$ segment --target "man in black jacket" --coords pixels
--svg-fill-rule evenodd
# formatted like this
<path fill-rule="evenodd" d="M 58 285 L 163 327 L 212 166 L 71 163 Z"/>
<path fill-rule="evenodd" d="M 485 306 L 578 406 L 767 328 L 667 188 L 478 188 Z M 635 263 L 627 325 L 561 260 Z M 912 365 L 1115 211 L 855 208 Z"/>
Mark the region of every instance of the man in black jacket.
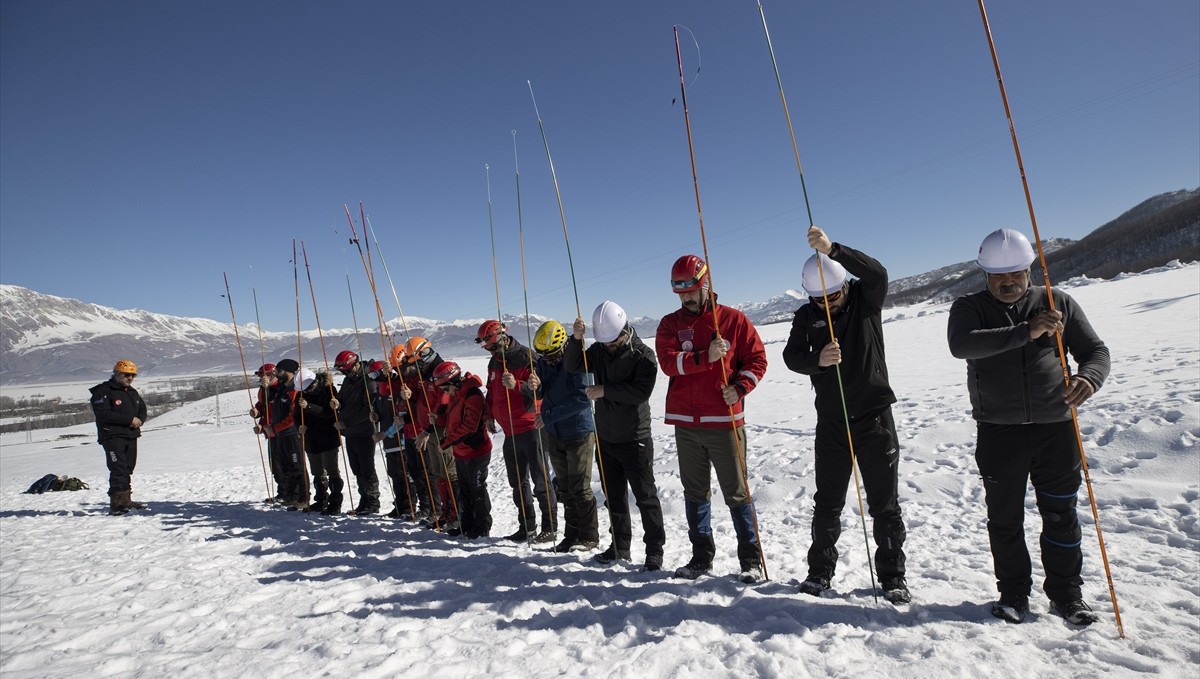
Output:
<path fill-rule="evenodd" d="M 653 474 L 653 442 L 651 436 L 649 398 L 655 385 L 658 369 L 654 351 L 639 338 L 634 328 L 626 322 L 624 310 L 613 302 L 607 301 L 598 306 L 593 316 L 593 333 L 596 340 L 585 351 L 582 346 L 586 323 L 578 317 L 573 326 L 573 334 L 564 345 L 564 362 L 568 371 L 589 374 L 593 384 L 585 389 L 586 396 L 595 402 L 595 420 L 606 502 L 612 526 L 613 541 L 608 549 L 593 558 L 601 564 L 630 559 L 632 529 L 626 489 L 631 490 L 641 515 L 646 549 L 645 571 L 658 571 L 662 568 L 665 534 L 661 507 Z"/>
<path fill-rule="evenodd" d="M 841 530 L 841 514 L 854 461 L 858 464 L 873 525 L 873 534 L 877 547 L 873 560 L 886 598 L 896 604 L 912 600 L 905 579 L 905 555 L 902 548 L 906 535 L 898 498 L 899 445 L 890 405 L 897 400 L 888 382 L 881 314 L 888 283 L 887 271 L 877 260 L 844 245 L 831 242 L 824 231 L 814 226 L 808 232 L 809 245 L 818 251 L 805 264 L 802 283 L 811 300 L 795 313 L 792 329 L 782 357 L 790 370 L 809 376 L 816 394 L 817 423 L 815 441 L 816 488 L 807 578 L 800 586 L 801 592 L 816 595 L 829 588 L 839 555 L 836 546 Z M 859 277 L 851 282 L 847 274 Z"/>
<path fill-rule="evenodd" d="M 1042 523 L 1040 543 L 1045 579 L 1043 587 L 1055 612 L 1073 624 L 1086 625 L 1099 619 L 1081 598 L 1081 532 L 1075 508 L 1081 479 L 1081 457 L 1071 412 L 1102 386 L 1110 370 L 1110 353 L 1090 325 L 1083 311 L 1069 295 L 1054 289 L 1052 306 L 1046 288 L 1031 286 L 1030 267 L 1036 256 L 1026 236 L 1008 228 L 990 233 L 980 248 L 978 263 L 986 275 L 986 289 L 958 298 L 951 307 L 948 324 L 948 343 L 953 356 L 967 360 L 968 390 L 977 427 L 976 460 L 984 484 L 989 536 L 1000 598 L 992 607 L 992 614 L 1010 622 L 1021 622 L 1028 611 L 1028 598 L 1032 585 L 1030 560 L 1023 527 L 1027 483 L 1032 482 Z M 1076 373 L 1065 380 L 1056 334 L 1061 336 L 1061 344 L 1079 364 Z"/>
<path fill-rule="evenodd" d="M 378 418 L 372 408 L 373 388 L 371 381 L 367 379 L 362 362 L 354 352 L 342 351 L 336 356 L 334 367 L 345 376 L 336 397 L 329 405 L 339 412 L 336 426 L 344 438 L 347 456 L 358 486 L 360 501 L 353 513 L 357 515 L 377 514 L 380 509 L 379 481 L 374 458 L 374 435 Z"/>
<path fill-rule="evenodd" d="M 140 436 L 141 427 L 147 417 L 147 409 L 137 390 L 132 387 L 132 382 L 137 373 L 137 367 L 131 360 L 120 360 L 115 365 L 110 379 L 91 388 L 91 403 L 95 416 L 99 441 L 105 452 L 106 464 L 110 474 L 109 483 L 110 513 L 114 515 L 124 514 L 133 509 L 144 509 L 146 505 L 131 500 L 131 477 L 137 461 L 137 440 Z"/>

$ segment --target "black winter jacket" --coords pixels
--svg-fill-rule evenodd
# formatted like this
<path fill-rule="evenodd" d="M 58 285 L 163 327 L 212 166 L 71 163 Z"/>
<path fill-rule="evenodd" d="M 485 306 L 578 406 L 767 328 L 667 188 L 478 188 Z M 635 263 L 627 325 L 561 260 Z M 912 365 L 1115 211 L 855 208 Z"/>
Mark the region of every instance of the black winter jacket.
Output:
<path fill-rule="evenodd" d="M 968 388 L 975 421 L 996 424 L 1054 423 L 1071 419 L 1070 407 L 1062 400 L 1065 386 L 1055 335 L 1044 335 L 1036 340 L 1030 340 L 1028 318 L 1049 308 L 1045 287 L 1031 286 L 1024 297 L 1011 305 L 1004 304 L 985 290 L 960 297 L 951 307 L 947 332 L 951 355 L 967 360 Z M 1062 313 L 1064 346 L 1079 365 L 1077 374 L 1088 380 L 1098 392 L 1110 371 L 1110 352 L 1092 328 L 1083 311 L 1070 296 L 1057 289 L 1052 289 L 1056 309 Z"/>
<path fill-rule="evenodd" d="M 132 420 L 137 417 L 144 423 L 147 418 L 147 409 L 137 390 L 131 386 L 127 386 L 111 379 L 91 388 L 91 403 L 95 416 L 98 434 L 98 442 L 102 444 L 114 439 L 134 439 L 140 437 L 140 428 L 131 427 Z"/>
<path fill-rule="evenodd" d="M 828 256 L 859 278 L 850 283 L 846 292 L 847 300 L 840 313 L 833 316 L 834 332 L 841 348 L 842 360 L 840 368 L 846 400 L 846 410 L 851 421 L 858 421 L 877 414 L 895 402 L 896 398 L 890 385 L 886 363 L 881 314 L 888 284 L 887 270 L 878 261 L 855 249 L 835 243 Z M 815 405 L 820 420 L 844 422 L 837 372 L 833 366 L 824 368 L 817 366 L 820 352 L 831 340 L 824 307 L 808 302 L 795 312 L 791 332 L 783 353 L 784 362 L 790 370 L 809 376 L 816 394 Z"/>
<path fill-rule="evenodd" d="M 616 353 L 610 353 L 601 343 L 594 343 L 587 348 L 587 369 L 595 376 L 595 385 L 604 385 L 604 398 L 595 401 L 595 418 L 597 438 L 614 443 L 626 443 L 643 440 L 651 435 L 649 398 L 654 388 L 658 372 L 658 367 L 654 351 L 641 340 L 631 326 L 629 341 Z M 564 361 L 568 370 L 575 373 L 585 373 L 582 342 L 570 335 L 564 348 Z"/>
<path fill-rule="evenodd" d="M 297 412 L 295 419 L 296 424 L 304 423 L 306 430 L 304 436 L 306 452 L 316 454 L 338 449 L 340 445 L 339 433 L 335 427 L 334 411 L 329 406 L 333 396 L 330 385 L 315 379 L 308 389 L 303 391 L 302 397 L 306 403 L 301 416 L 297 398 Z"/>
<path fill-rule="evenodd" d="M 371 437 L 375 432 L 375 425 L 370 418 L 372 410 L 371 398 L 363 371 L 361 366 L 355 374 L 345 376 L 338 392 L 339 409 L 338 416 L 344 427 L 341 432 L 344 437 Z"/>

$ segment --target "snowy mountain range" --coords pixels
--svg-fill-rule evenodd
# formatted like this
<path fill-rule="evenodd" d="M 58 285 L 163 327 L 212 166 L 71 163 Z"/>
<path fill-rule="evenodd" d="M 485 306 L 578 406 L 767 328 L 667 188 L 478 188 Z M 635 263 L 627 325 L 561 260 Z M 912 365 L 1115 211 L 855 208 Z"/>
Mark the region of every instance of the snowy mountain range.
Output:
<path fill-rule="evenodd" d="M 110 369 L 113 355 L 137 355 L 142 372 L 165 374 L 223 374 L 242 371 L 232 324 L 209 319 L 180 317 L 140 310 L 120 310 L 76 300 L 43 294 L 16 285 L 0 285 L 0 379 L 9 384 L 66 381 L 103 375 Z M 1106 279 L 1121 272 L 1136 272 L 1177 259 L 1190 262 L 1200 258 L 1200 188 L 1163 193 L 1148 199 L 1080 240 L 1048 239 L 1043 242 L 1053 281 L 1082 275 Z M 974 261 L 965 261 L 890 283 L 888 305 L 910 304 L 919 301 L 945 302 L 980 286 Z M 481 319 L 445 321 L 408 317 L 409 331 L 429 338 L 444 355 L 475 352 L 473 341 Z M 801 302 L 794 294 L 784 293 L 765 301 L 736 304 L 757 325 L 789 321 Z M 329 357 L 341 350 L 381 346 L 378 333 L 362 332 L 357 339 L 352 330 L 325 330 L 325 349 Z M 263 331 L 262 338 L 267 356 L 295 353 L 295 334 Z M 303 333 L 302 353 L 307 356 L 321 356 L 320 338 L 315 330 Z M 643 338 L 652 338 L 659 319 L 642 316 L 631 321 Z M 526 337 L 525 316 L 505 316 L 511 332 L 518 337 Z M 258 328 L 252 323 L 239 326 L 243 339 L 258 337 Z M 397 340 L 404 338 L 398 319 L 389 326 Z M 547 317 L 531 314 L 530 322 L 535 328 Z"/>

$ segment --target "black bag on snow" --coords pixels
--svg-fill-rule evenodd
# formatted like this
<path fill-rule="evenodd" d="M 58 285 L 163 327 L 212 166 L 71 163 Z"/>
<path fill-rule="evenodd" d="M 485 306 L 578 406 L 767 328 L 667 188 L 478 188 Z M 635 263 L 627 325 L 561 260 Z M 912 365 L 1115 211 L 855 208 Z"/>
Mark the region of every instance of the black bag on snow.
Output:
<path fill-rule="evenodd" d="M 80 479 L 73 477 L 60 476 L 53 474 L 47 474 L 32 484 L 26 493 L 31 494 L 41 494 L 47 491 L 65 491 L 63 490 L 75 491 L 89 489 L 88 485 Z"/>

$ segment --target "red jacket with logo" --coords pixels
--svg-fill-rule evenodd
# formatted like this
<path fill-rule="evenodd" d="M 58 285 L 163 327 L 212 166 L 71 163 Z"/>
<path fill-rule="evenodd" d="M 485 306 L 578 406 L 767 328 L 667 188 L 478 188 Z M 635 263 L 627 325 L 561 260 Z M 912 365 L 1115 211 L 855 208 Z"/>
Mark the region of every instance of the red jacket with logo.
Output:
<path fill-rule="evenodd" d="M 756 387 L 765 374 L 767 363 L 765 348 L 754 326 L 742 312 L 723 305 L 717 305 L 711 297 L 707 308 L 697 315 L 682 308 L 661 320 L 656 333 L 655 348 L 660 368 L 670 378 L 666 400 L 664 420 L 665 424 L 709 428 L 731 428 L 731 408 L 738 427 L 744 424 L 743 399 L 730 406 L 725 403 L 721 391 L 724 379 L 720 361 L 709 363 L 707 355 L 709 345 L 716 336 L 714 329 L 714 304 L 720 328 L 720 336 L 731 345 L 723 360 L 729 381 L 743 397 Z"/>

